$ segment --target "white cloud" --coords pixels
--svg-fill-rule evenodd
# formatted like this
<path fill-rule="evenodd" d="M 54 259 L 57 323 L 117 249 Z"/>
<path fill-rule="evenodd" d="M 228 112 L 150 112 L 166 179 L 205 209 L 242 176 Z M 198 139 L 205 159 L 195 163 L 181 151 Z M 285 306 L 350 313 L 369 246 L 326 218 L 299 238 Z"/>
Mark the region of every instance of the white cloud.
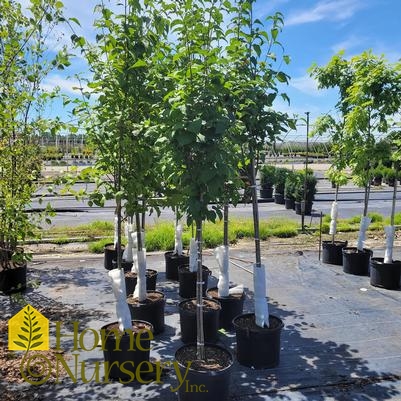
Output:
<path fill-rule="evenodd" d="M 306 75 L 299 77 L 295 78 L 291 78 L 289 85 L 290 86 L 298 90 L 311 96 L 321 96 L 324 94 L 318 89 L 316 81 L 308 75 Z"/>
<path fill-rule="evenodd" d="M 69 78 L 66 78 L 56 74 L 57 75 L 51 75 L 47 77 L 44 81 L 41 86 L 43 90 L 50 91 L 54 90 L 57 86 L 60 88 L 61 92 L 67 94 L 80 95 L 80 90 L 75 88 L 79 88 L 80 84 L 78 80 Z M 87 85 L 83 85 L 83 90 L 88 91 Z"/>
<path fill-rule="evenodd" d="M 290 14 L 286 20 L 286 26 L 303 24 L 325 20 L 338 21 L 342 21 L 350 18 L 360 9 L 365 5 L 359 0 L 325 0 L 319 2 L 313 7 L 309 9 L 301 11 L 299 10 Z"/>
<path fill-rule="evenodd" d="M 364 39 L 357 37 L 352 35 L 346 39 L 341 42 L 337 43 L 331 47 L 334 53 L 338 53 L 341 49 L 348 53 L 350 50 L 364 45 L 365 41 Z"/>

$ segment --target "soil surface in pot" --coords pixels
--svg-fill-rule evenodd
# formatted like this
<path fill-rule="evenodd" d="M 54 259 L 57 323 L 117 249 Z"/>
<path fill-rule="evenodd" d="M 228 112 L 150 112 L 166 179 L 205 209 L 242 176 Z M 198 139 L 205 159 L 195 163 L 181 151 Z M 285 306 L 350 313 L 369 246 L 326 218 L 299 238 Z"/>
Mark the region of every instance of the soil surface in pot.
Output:
<path fill-rule="evenodd" d="M 212 290 L 208 290 L 207 293 L 210 297 L 215 298 L 225 298 L 225 299 L 229 298 L 236 299 L 240 299 L 243 297 L 243 293 L 237 294 L 231 294 L 227 297 L 219 297 L 218 293 L 218 289 L 210 289 Z"/>
<path fill-rule="evenodd" d="M 138 334 L 144 331 L 152 331 L 152 329 L 151 325 L 147 324 L 144 322 L 135 322 L 132 326 L 132 331 L 134 334 Z M 103 328 L 107 331 L 105 332 L 113 333 L 114 330 L 118 330 L 122 335 L 124 333 L 119 330 L 119 326 L 118 322 L 116 322 L 108 325 Z"/>
<path fill-rule="evenodd" d="M 191 345 L 184 347 L 177 352 L 176 357 L 183 365 L 190 361 L 192 362 L 190 369 L 198 371 L 219 371 L 224 369 L 228 367 L 232 362 L 230 354 L 226 352 L 222 349 L 215 347 L 209 347 L 205 344 L 205 352 L 206 360 L 197 360 L 196 345 Z"/>
<path fill-rule="evenodd" d="M 139 303 L 144 304 L 149 304 L 157 302 L 163 299 L 164 298 L 164 294 L 159 292 L 148 291 L 146 300 L 145 300 Z M 139 302 L 137 297 L 130 297 L 128 298 L 127 299 L 127 303 L 133 305 L 138 304 Z"/>
<path fill-rule="evenodd" d="M 219 304 L 213 301 L 210 301 L 204 298 L 202 304 L 204 309 L 209 310 L 218 310 L 221 308 Z M 182 303 L 182 309 L 189 311 L 196 312 L 196 300 L 194 299 L 192 300 L 191 300 L 186 301 L 188 302 Z"/>
<path fill-rule="evenodd" d="M 151 270 L 147 269 L 146 272 L 146 278 L 149 278 L 153 276 L 158 274 L 159 273 L 155 270 Z M 137 274 L 136 272 L 128 271 L 130 272 L 125 272 L 125 277 L 128 278 L 137 278 Z"/>
<path fill-rule="evenodd" d="M 269 327 L 268 329 L 266 325 L 263 329 L 255 323 L 255 317 L 252 313 L 252 315 L 249 315 L 241 317 L 235 319 L 235 323 L 242 328 L 248 328 L 252 330 L 256 330 L 275 329 L 280 327 L 281 323 L 278 319 L 275 318 L 270 316 L 269 319 Z"/>

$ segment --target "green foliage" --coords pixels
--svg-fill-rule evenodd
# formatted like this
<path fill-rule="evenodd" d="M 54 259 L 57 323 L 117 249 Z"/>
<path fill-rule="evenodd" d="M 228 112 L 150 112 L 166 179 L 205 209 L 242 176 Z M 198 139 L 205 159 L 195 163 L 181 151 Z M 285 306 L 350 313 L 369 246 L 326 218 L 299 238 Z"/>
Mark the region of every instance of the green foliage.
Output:
<path fill-rule="evenodd" d="M 312 66 L 311 73 L 317 80 L 320 88 L 339 88 L 339 100 L 336 107 L 341 114 L 342 119 L 341 123 L 335 123 L 333 119 L 326 118 L 320 121 L 320 129 L 334 128 L 337 136 L 341 136 L 341 140 L 337 142 L 341 157 L 345 156 L 346 164 L 351 167 L 354 181 L 360 186 L 367 188 L 370 184 L 373 169 L 381 161 L 389 157 L 388 144 L 382 142 L 376 143 L 377 132 L 388 133 L 389 123 L 394 114 L 399 112 L 401 101 L 401 84 L 400 73 L 401 63 L 390 64 L 382 57 L 378 57 L 369 52 L 364 52 L 347 60 L 343 56 L 343 51 L 333 57 L 325 67 Z M 369 198 L 367 190 L 365 190 L 364 215 L 367 211 Z M 340 164 L 335 170 L 342 171 Z"/>
<path fill-rule="evenodd" d="M 275 192 L 284 195 L 285 182 L 287 177 L 291 172 L 292 171 L 286 168 L 282 168 L 278 167 L 275 172 L 274 178 L 274 182 Z"/>
<path fill-rule="evenodd" d="M 271 187 L 274 185 L 275 181 L 276 171 L 276 167 L 271 165 L 263 165 L 260 169 L 260 182 L 261 186 Z"/>
<path fill-rule="evenodd" d="M 300 181 L 301 177 L 299 173 L 293 171 L 289 171 L 291 172 L 287 175 L 285 182 L 284 192 L 284 196 L 286 199 L 290 199 L 295 200 L 296 192 L 296 191 L 300 184 Z"/>
<path fill-rule="evenodd" d="M 306 175 L 304 171 L 296 172 L 299 176 L 296 182 L 296 185 L 294 194 L 295 200 L 299 202 L 305 200 L 309 202 L 313 201 L 316 193 L 317 180 L 312 171 L 308 171 Z M 306 195 L 303 193 L 305 192 L 304 188 L 306 188 Z"/>
<path fill-rule="evenodd" d="M 24 241 L 38 224 L 40 217 L 49 216 L 49 206 L 42 215 L 31 217 L 24 211 L 31 202 L 31 195 L 38 189 L 35 181 L 40 175 L 41 163 L 39 143 L 39 136 L 46 131 L 55 131 L 62 126 L 59 121 L 44 118 L 43 113 L 56 95 L 54 91 L 50 93 L 41 89 L 41 84 L 52 68 L 63 68 L 69 64 L 65 49 L 60 50 L 51 60 L 52 53 L 47 50 L 48 34 L 63 18 L 61 13 L 62 3 L 55 0 L 31 0 L 28 5 L 29 11 L 18 2 L 13 0 L 3 0 L 0 5 L 0 151 L 0 248 L 5 249 L 4 255 L 15 252 L 18 241 Z M 9 262 L 8 258 L 1 256 L 1 265 L 6 268 Z"/>

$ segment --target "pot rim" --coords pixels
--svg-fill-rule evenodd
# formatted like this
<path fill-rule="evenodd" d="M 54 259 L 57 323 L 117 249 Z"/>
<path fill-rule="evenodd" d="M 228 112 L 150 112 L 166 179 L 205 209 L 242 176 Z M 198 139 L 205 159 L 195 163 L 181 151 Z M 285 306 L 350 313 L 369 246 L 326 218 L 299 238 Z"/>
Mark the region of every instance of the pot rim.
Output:
<path fill-rule="evenodd" d="M 275 315 L 271 314 L 269 314 L 269 318 L 271 317 L 279 321 L 279 323 L 278 327 L 273 328 L 267 327 L 260 327 L 256 330 L 252 328 L 244 328 L 240 326 L 235 321 L 241 317 L 249 316 L 253 316 L 256 314 L 252 313 L 244 313 L 234 317 L 232 320 L 232 323 L 236 331 L 237 329 L 242 330 L 247 330 L 253 332 L 258 332 L 262 331 L 271 332 L 280 331 L 284 328 L 284 324 L 282 319 Z"/>
<path fill-rule="evenodd" d="M 194 298 L 185 299 L 181 301 L 180 301 L 178 305 L 179 309 L 182 309 L 182 305 L 187 302 L 191 301 L 195 301 L 198 299 L 194 297 Z M 217 300 L 213 298 L 206 297 L 202 297 L 202 300 L 211 301 L 217 304 L 220 308 L 219 310 L 221 310 L 221 306 L 220 302 Z"/>
<path fill-rule="evenodd" d="M 385 263 L 384 261 L 384 257 L 372 257 L 371 260 L 372 264 L 374 264 L 377 266 L 384 267 L 388 268 L 393 266 L 396 267 L 401 267 L 401 261 L 399 260 L 394 260 L 390 263 Z"/>
<path fill-rule="evenodd" d="M 166 296 L 162 291 L 156 290 L 148 290 L 146 291 L 147 295 L 149 293 L 156 293 L 161 294 L 164 296 L 158 301 L 161 302 L 166 300 Z M 127 300 L 134 298 L 131 296 L 127 296 Z M 140 304 L 141 304 L 138 300 L 137 304 Z M 132 305 L 134 304 L 129 304 Z"/>
<path fill-rule="evenodd" d="M 218 290 L 218 287 L 212 287 L 206 290 L 206 296 L 207 294 L 211 300 L 212 299 L 218 300 L 222 299 L 226 300 L 227 299 L 233 299 L 240 300 L 244 299 L 246 295 L 245 294 L 245 290 L 243 290 L 241 298 L 237 298 L 230 297 L 230 295 L 227 297 L 212 297 L 208 295 L 208 293 L 209 291 L 214 290 Z M 234 287 L 229 287 L 232 288 Z"/>
<path fill-rule="evenodd" d="M 346 247 L 344 248 L 343 249 L 343 254 L 346 253 L 346 254 L 357 253 L 370 253 L 371 257 L 373 254 L 373 250 L 372 250 L 369 248 L 363 248 L 363 250 L 362 252 L 357 250 L 357 247 Z M 356 251 L 358 252 L 355 252 Z"/>
<path fill-rule="evenodd" d="M 225 373 L 233 367 L 234 363 L 234 357 L 232 351 L 220 345 L 211 343 L 204 343 L 204 347 L 217 348 L 224 351 L 229 355 L 230 359 L 230 364 L 226 367 L 220 370 L 209 371 L 207 370 L 199 370 L 191 369 L 191 367 L 188 368 L 189 371 L 199 374 L 215 376 Z M 196 343 L 189 343 L 181 346 L 175 351 L 174 356 L 175 360 L 179 365 L 179 366 L 183 368 L 187 368 L 187 366 L 182 364 L 177 358 L 176 356 L 179 351 L 184 348 L 191 347 L 196 347 Z"/>
<path fill-rule="evenodd" d="M 136 323 L 143 323 L 149 326 L 150 326 L 150 330 L 153 334 L 154 331 L 154 329 L 153 325 L 149 322 L 144 320 L 138 319 L 132 319 L 131 322 L 132 326 Z M 112 325 L 117 324 L 118 326 L 119 322 L 117 321 L 113 321 L 115 322 L 108 323 L 104 325 L 100 328 L 100 330 L 105 329 L 103 330 L 107 330 L 107 327 Z M 108 338 L 115 338 L 114 334 L 113 336 L 108 336 Z M 122 337 L 128 334 L 126 333 L 125 332 L 122 336 Z M 139 333 L 133 333 L 133 335 L 137 335 Z"/>

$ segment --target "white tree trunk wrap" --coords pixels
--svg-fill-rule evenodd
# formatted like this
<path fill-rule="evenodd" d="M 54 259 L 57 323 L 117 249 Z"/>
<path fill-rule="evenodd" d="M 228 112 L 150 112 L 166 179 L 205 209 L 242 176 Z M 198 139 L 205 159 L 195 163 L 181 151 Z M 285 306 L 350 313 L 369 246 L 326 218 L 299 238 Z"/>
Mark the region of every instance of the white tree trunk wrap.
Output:
<path fill-rule="evenodd" d="M 331 213 L 331 218 L 329 234 L 334 235 L 335 235 L 337 231 L 336 232 L 338 213 L 338 204 L 335 200 L 332 204 Z"/>
<path fill-rule="evenodd" d="M 371 218 L 367 216 L 362 216 L 360 224 L 359 236 L 358 237 L 357 248 L 359 251 L 363 251 L 365 239 L 366 239 L 366 232 L 368 228 L 371 221 Z"/>
<path fill-rule="evenodd" d="M 141 302 L 145 301 L 147 297 L 146 288 L 146 249 L 141 250 L 143 251 L 138 251 L 137 254 L 138 267 L 137 282 L 133 296 L 134 298 L 138 298 L 139 302 Z"/>
<path fill-rule="evenodd" d="M 118 247 L 117 246 L 118 238 L 118 218 L 116 215 L 114 218 L 114 248 Z"/>
<path fill-rule="evenodd" d="M 259 268 L 255 263 L 253 268 L 254 276 L 254 296 L 255 314 L 256 324 L 261 327 L 265 326 L 269 327 L 269 318 L 268 303 L 266 297 L 266 283 L 265 266 L 261 265 Z"/>
<path fill-rule="evenodd" d="M 395 227 L 393 226 L 385 226 L 384 229 L 386 237 L 386 246 L 384 258 L 384 263 L 392 263 L 393 261 L 393 246 L 395 234 Z"/>
<path fill-rule="evenodd" d="M 132 236 L 133 228 L 131 224 L 127 224 L 127 230 L 126 234 L 127 238 L 127 245 L 124 250 L 122 259 L 127 262 L 133 262 L 133 241 Z"/>
<path fill-rule="evenodd" d="M 224 245 L 216 247 L 214 251 L 219 267 L 218 293 L 218 297 L 225 297 L 229 296 L 229 275 L 228 271 L 229 267 L 229 247 Z"/>
<path fill-rule="evenodd" d="M 189 257 L 190 255 L 189 266 L 189 270 L 192 272 L 196 272 L 197 270 L 197 241 L 193 238 L 191 238 L 190 243 L 190 250 Z"/>
<path fill-rule="evenodd" d="M 182 233 L 182 226 L 181 224 L 177 224 L 175 230 L 175 242 L 174 253 L 180 256 L 181 256 L 183 252 Z"/>
<path fill-rule="evenodd" d="M 114 269 L 110 270 L 108 274 L 111 279 L 113 292 L 116 300 L 116 312 L 120 331 L 124 331 L 126 329 L 132 329 L 131 315 L 126 299 L 126 292 L 124 272 L 123 269 Z"/>

